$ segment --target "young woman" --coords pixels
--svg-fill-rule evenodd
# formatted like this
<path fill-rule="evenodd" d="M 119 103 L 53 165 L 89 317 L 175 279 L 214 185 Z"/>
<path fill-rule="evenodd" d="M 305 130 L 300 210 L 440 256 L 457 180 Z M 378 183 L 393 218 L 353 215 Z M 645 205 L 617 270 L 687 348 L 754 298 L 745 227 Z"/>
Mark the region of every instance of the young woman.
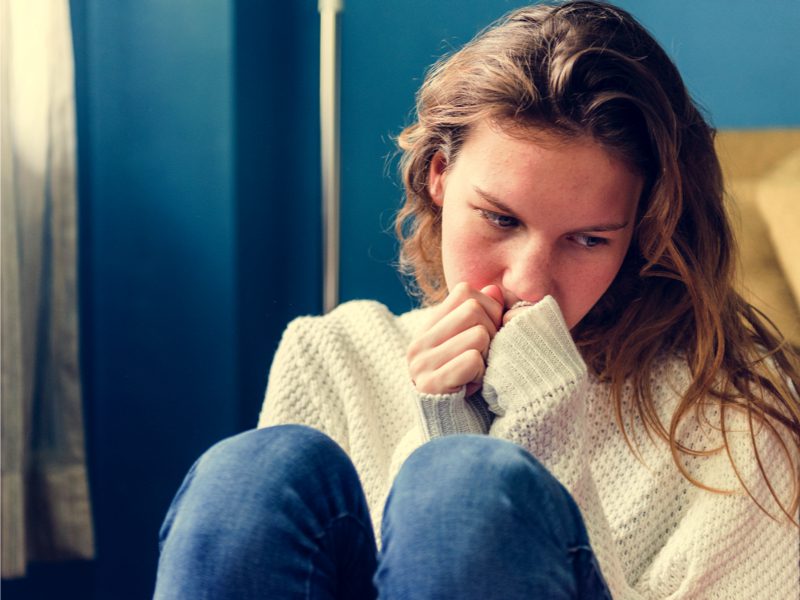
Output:
<path fill-rule="evenodd" d="M 260 427 L 212 447 L 191 469 L 163 526 L 157 598 L 463 598 L 772 599 L 800 596 L 798 509 L 800 474 L 800 413 L 797 359 L 771 326 L 733 289 L 734 246 L 724 208 L 721 176 L 711 129 L 688 96 L 677 70 L 651 36 L 625 11 L 603 4 L 581 1 L 515 10 L 431 69 L 417 97 L 417 119 L 399 137 L 406 200 L 397 220 L 403 270 L 412 276 L 426 307 L 397 317 L 377 302 L 348 302 L 324 317 L 298 319 L 288 327 L 273 364 Z"/>

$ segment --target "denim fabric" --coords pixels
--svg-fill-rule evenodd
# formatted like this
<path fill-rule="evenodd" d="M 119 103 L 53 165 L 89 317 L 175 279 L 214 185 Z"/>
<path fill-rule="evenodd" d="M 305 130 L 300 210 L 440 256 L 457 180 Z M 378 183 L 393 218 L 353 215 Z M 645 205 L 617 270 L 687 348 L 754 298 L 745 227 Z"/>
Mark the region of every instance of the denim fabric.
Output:
<path fill-rule="evenodd" d="M 223 441 L 208 450 L 191 469 L 173 501 L 160 532 L 160 556 L 155 594 L 155 599 L 229 599 L 375 598 L 371 580 L 375 569 L 377 551 L 366 502 L 356 471 L 344 451 L 326 435 L 304 426 L 283 426 L 268 429 L 249 431 Z"/>
<path fill-rule="evenodd" d="M 324 434 L 304 426 L 286 425 L 243 433 L 215 445 L 194 464 L 169 509 L 160 536 L 161 553 L 155 595 L 157 599 L 189 598 L 238 599 L 258 598 L 301 599 L 422 599 L 611 598 L 589 545 L 579 510 L 565 489 L 524 449 L 505 441 L 485 436 L 460 435 L 434 439 L 415 451 L 401 468 L 387 500 L 382 527 L 383 549 L 378 555 L 366 501 L 355 469 L 344 451 Z"/>

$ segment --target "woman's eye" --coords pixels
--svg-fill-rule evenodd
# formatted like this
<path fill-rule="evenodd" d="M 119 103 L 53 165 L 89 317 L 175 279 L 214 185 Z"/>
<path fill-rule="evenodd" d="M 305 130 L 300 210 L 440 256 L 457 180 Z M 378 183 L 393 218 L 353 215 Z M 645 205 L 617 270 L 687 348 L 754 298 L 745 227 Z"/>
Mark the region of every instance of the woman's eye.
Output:
<path fill-rule="evenodd" d="M 572 236 L 573 240 L 580 245 L 587 248 L 592 248 L 600 245 L 604 245 L 608 243 L 608 239 L 599 237 L 592 236 L 581 234 L 577 234 Z"/>
<path fill-rule="evenodd" d="M 480 209 L 480 213 L 484 219 L 485 219 L 494 226 L 503 229 L 513 228 L 519 224 L 518 220 L 516 218 L 498 213 L 482 209 Z"/>

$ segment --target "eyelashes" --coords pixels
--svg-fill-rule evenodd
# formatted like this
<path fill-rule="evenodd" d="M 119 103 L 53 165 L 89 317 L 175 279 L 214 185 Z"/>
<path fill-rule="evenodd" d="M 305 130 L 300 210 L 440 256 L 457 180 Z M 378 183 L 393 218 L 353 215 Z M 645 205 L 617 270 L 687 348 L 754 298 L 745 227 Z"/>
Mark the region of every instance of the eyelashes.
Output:
<path fill-rule="evenodd" d="M 484 209 L 477 209 L 482 218 L 494 226 L 500 229 L 511 229 L 519 225 L 519 222 L 516 218 Z"/>
<path fill-rule="evenodd" d="M 577 243 L 585 248 L 590 249 L 598 246 L 607 245 L 610 241 L 606 238 L 586 235 L 584 234 L 576 234 L 569 237 L 571 237 Z"/>
<path fill-rule="evenodd" d="M 493 227 L 500 230 L 512 230 L 520 226 L 520 222 L 517 218 L 481 208 L 476 208 L 481 217 Z M 590 249 L 609 244 L 609 239 L 607 238 L 583 234 L 572 234 L 568 238 L 573 241 L 579 246 L 586 249 Z"/>

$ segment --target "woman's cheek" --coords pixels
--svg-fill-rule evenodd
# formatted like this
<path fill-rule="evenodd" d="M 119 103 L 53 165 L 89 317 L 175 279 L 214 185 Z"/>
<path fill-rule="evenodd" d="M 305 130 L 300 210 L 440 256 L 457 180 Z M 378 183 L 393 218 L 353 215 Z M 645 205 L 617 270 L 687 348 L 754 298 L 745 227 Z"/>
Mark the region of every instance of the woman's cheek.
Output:
<path fill-rule="evenodd" d="M 490 284 L 499 284 L 502 276 L 502 267 L 496 251 L 484 237 L 477 235 L 471 235 L 467 232 L 462 232 L 454 238 L 449 246 L 445 246 L 445 250 L 443 254 L 445 275 L 449 288 L 460 282 L 466 282 L 474 289 L 480 289 Z"/>
<path fill-rule="evenodd" d="M 570 329 L 579 323 L 583 318 L 597 303 L 603 296 L 610 286 L 616 276 L 618 269 L 612 260 L 612 264 L 605 267 L 600 266 L 587 270 L 574 280 L 566 292 L 569 296 L 567 303 L 569 307 L 567 310 L 569 314 L 565 314 L 565 319 Z"/>

